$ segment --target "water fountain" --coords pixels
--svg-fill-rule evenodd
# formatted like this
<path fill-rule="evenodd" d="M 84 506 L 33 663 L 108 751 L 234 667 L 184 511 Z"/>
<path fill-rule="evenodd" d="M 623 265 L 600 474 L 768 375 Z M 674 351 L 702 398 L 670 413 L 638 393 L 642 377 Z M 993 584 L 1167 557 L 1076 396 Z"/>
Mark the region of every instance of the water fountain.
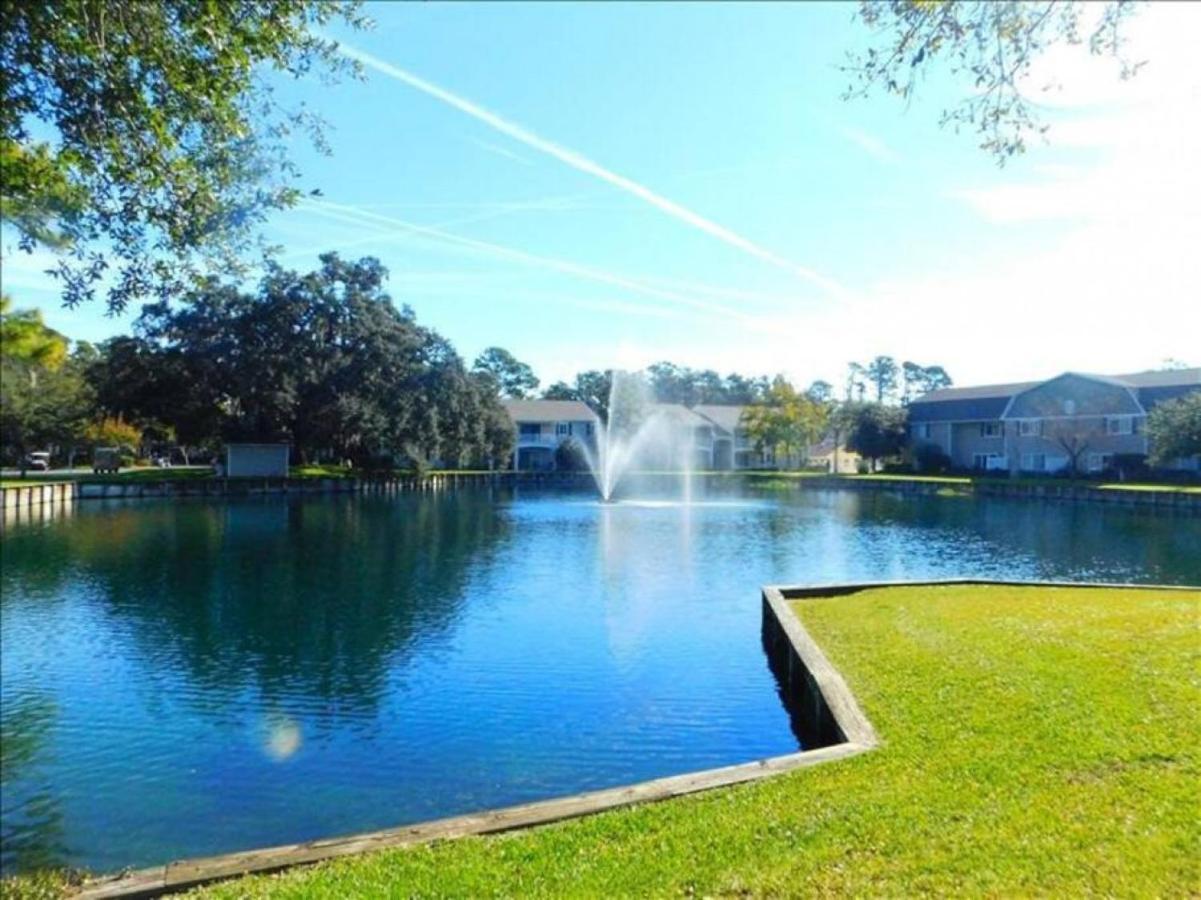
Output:
<path fill-rule="evenodd" d="M 621 479 L 637 465 L 652 462 L 678 466 L 682 474 L 682 499 L 686 504 L 691 498 L 691 476 L 690 440 L 681 441 L 669 415 L 654 403 L 648 386 L 641 374 L 613 371 L 611 380 L 607 422 L 599 426 L 595 447 L 585 446 L 584 455 L 603 503 L 615 502 L 614 494 Z"/>

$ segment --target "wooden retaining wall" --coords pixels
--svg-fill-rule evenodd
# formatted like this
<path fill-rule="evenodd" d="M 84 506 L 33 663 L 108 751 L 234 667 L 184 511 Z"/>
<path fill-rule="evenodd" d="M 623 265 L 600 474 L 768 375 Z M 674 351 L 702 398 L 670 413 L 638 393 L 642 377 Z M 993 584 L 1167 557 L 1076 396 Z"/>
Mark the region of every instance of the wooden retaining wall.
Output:
<path fill-rule="evenodd" d="M 392 493 L 412 491 L 432 491 L 484 485 L 568 487 L 587 486 L 593 484 L 591 476 L 585 473 L 517 473 L 507 472 L 489 472 L 437 473 L 419 477 L 414 475 L 382 479 L 330 478 L 206 478 L 148 481 L 90 481 L 36 482 L 26 486 L 0 488 L 0 510 L 24 509 L 45 504 L 59 504 L 78 500 L 101 499 L 129 499 L 159 497 L 208 497 L 239 496 L 275 493 Z"/>
<path fill-rule="evenodd" d="M 967 482 L 962 483 L 927 481 L 916 479 L 888 479 L 823 477 L 796 479 L 801 489 L 877 491 L 916 495 L 939 495 L 948 492 L 968 496 L 1002 497 L 1071 502 L 1100 503 L 1130 507 L 1168 509 L 1201 513 L 1201 493 L 1167 490 L 1129 490 L 1065 483 L 1049 480 L 1045 483 Z"/>
<path fill-rule="evenodd" d="M 71 503 L 78 497 L 78 483 L 69 481 L 36 483 L 28 486 L 0 488 L 0 510 L 11 510 L 22 509 L 45 504 L 54 504 L 59 505 Z"/>

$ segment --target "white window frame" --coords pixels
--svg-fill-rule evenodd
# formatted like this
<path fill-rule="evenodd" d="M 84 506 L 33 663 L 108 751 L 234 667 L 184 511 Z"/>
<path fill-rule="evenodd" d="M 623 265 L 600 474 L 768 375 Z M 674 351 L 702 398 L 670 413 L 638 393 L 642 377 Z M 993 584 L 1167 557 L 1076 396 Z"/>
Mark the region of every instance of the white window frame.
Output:
<path fill-rule="evenodd" d="M 1021 470 L 1026 471 L 1043 472 L 1047 471 L 1046 457 L 1046 453 L 1030 453 L 1022 455 L 1022 459 Z"/>
<path fill-rule="evenodd" d="M 570 422 L 558 422 L 556 425 L 556 436 L 562 437 L 563 436 L 570 436 L 572 433 L 572 426 Z"/>
<path fill-rule="evenodd" d="M 1007 464 L 1007 457 L 1003 454 L 989 452 L 973 453 L 973 468 L 985 471 L 995 471 L 1005 469 Z M 979 463 L 982 458 L 984 462 L 982 466 Z"/>
<path fill-rule="evenodd" d="M 1004 422 L 981 422 L 979 428 L 980 437 L 985 438 L 1001 438 L 1004 434 Z"/>
<path fill-rule="evenodd" d="M 1134 424 L 1134 416 L 1130 415 L 1122 415 L 1120 416 L 1107 416 L 1105 419 L 1105 426 L 1106 434 L 1116 436 L 1131 435 L 1135 433 Z"/>
<path fill-rule="evenodd" d="M 1018 434 L 1023 437 L 1042 436 L 1042 419 L 1023 419 L 1018 421 Z"/>
<path fill-rule="evenodd" d="M 1113 453 L 1089 453 L 1088 468 L 1090 472 L 1100 472 L 1112 466 Z"/>

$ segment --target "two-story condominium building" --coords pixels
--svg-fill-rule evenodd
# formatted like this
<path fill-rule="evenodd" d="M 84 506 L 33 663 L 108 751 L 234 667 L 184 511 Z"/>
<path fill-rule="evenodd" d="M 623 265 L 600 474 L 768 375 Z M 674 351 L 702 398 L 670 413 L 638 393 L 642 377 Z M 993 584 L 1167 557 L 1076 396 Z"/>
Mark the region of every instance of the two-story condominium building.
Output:
<path fill-rule="evenodd" d="M 746 429 L 744 419 L 747 407 L 742 405 L 699 404 L 692 410 L 713 424 L 714 428 L 710 457 L 710 468 L 718 470 L 768 468 L 776 465 L 772 450 L 757 450 Z"/>
<path fill-rule="evenodd" d="M 736 469 L 770 467 L 774 464 L 773 453 L 756 451 L 742 422 L 746 407 L 742 405 L 700 405 L 690 408 L 677 404 L 654 404 L 650 411 L 659 418 L 664 440 L 648 450 L 641 464 L 651 467 L 675 468 L 687 459 L 695 469 Z M 516 432 L 516 444 L 511 463 L 514 469 L 547 471 L 555 468 L 556 450 L 565 441 L 573 439 L 594 453 L 602 420 L 585 404 L 578 401 L 539 400 L 506 400 L 502 403 L 513 421 Z"/>
<path fill-rule="evenodd" d="M 1155 405 L 1201 389 L 1201 367 L 1113 376 L 1067 373 L 1045 381 L 944 389 L 921 396 L 907 407 L 911 445 L 934 444 L 949 457 L 954 467 L 1029 472 L 1053 472 L 1070 468 L 1082 472 L 1101 472 L 1111 467 L 1116 455 L 1146 455 L 1150 449 L 1145 429 L 1146 416 Z M 1196 457 L 1172 462 L 1171 468 L 1196 470 L 1201 467 Z"/>
<path fill-rule="evenodd" d="M 589 406 L 579 401 L 545 400 L 503 400 L 503 405 L 513 421 L 517 435 L 512 458 L 512 468 L 519 470 L 549 471 L 555 469 L 555 453 L 560 445 L 572 439 L 591 452 L 595 450 L 600 418 Z"/>

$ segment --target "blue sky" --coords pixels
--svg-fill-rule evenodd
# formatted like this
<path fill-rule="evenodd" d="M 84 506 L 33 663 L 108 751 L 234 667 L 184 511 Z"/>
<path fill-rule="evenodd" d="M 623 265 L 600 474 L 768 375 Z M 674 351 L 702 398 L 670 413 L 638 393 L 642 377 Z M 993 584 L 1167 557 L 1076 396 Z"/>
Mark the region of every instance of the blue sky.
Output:
<path fill-rule="evenodd" d="M 1201 79 L 1190 64 L 1187 35 L 1199 33 L 1201 8 L 1190 4 L 1144 8 L 1132 29 L 1133 50 L 1150 62 L 1133 82 L 1119 82 L 1115 65 L 1075 48 L 1058 49 L 1032 77 L 1032 90 L 1055 78 L 1060 86 L 1043 95 L 1053 141 L 999 171 L 971 137 L 938 128 L 938 112 L 967 88 L 935 77 L 909 106 L 884 96 L 844 102 L 843 54 L 865 41 L 850 4 L 561 4 L 388 4 L 369 7 L 373 31 L 338 35 L 366 64 L 366 81 L 327 86 L 313 79 L 285 89 L 329 119 L 331 158 L 296 144 L 305 189 L 321 188 L 322 199 L 277 216 L 268 227 L 290 267 L 309 268 L 324 249 L 379 257 L 391 272 L 390 294 L 451 339 L 467 359 L 496 343 L 532 364 L 545 384 L 585 368 L 636 367 L 664 358 L 693 366 L 841 382 L 847 361 L 882 353 L 948 368 L 958 383 L 1038 377 L 1069 369 L 1115 373 L 1153 367 L 1170 357 L 1200 364 L 1201 268 L 1194 245 L 1200 230 Z M 41 271 L 46 259 L 13 255 L 5 235 L 4 284 L 21 305 L 40 305 L 54 328 L 90 340 L 128 329 L 129 319 L 107 319 L 100 308 L 62 311 Z"/>

